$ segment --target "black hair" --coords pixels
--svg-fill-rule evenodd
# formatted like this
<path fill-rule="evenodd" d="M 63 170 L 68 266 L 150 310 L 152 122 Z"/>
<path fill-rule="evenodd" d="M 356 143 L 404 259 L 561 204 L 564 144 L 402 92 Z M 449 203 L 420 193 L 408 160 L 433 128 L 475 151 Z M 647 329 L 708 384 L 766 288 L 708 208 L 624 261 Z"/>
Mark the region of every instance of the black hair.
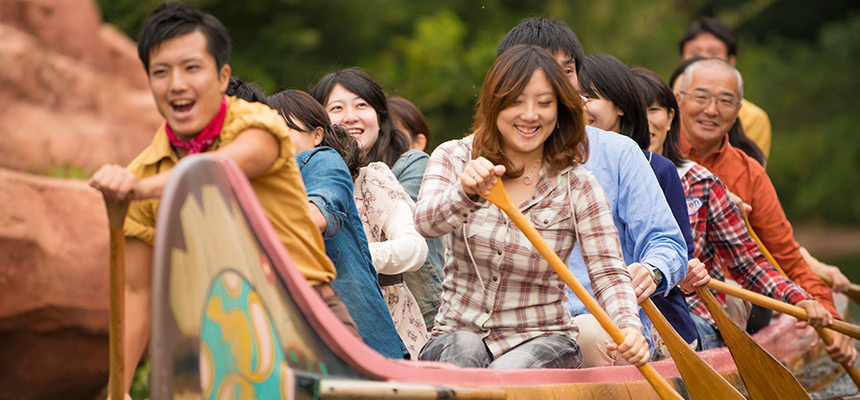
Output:
<path fill-rule="evenodd" d="M 167 2 L 156 7 L 148 16 L 144 23 L 138 42 L 138 55 L 144 66 L 146 72 L 149 73 L 149 63 L 151 55 L 164 41 L 199 30 L 207 38 L 207 51 L 215 59 L 217 71 L 229 62 L 231 51 L 231 42 L 227 30 L 219 20 L 210 14 L 204 13 L 190 5 L 180 2 Z"/>
<path fill-rule="evenodd" d="M 646 106 L 638 91 L 633 75 L 625 64 L 613 56 L 604 54 L 595 54 L 585 58 L 582 69 L 579 74 L 579 85 L 584 94 L 591 97 L 599 96 L 610 101 L 625 113 L 620 116 L 620 124 L 619 133 L 633 139 L 642 150 L 648 150 L 650 143 L 650 133 L 647 119 Z"/>
<path fill-rule="evenodd" d="M 308 133 L 318 128 L 323 128 L 322 142 L 318 145 L 332 148 L 339 153 L 344 160 L 354 181 L 359 172 L 359 159 L 360 151 L 357 141 L 341 126 L 333 126 L 325 110 L 319 102 L 305 92 L 297 90 L 285 90 L 267 98 L 266 103 L 281 114 L 284 118 L 288 127 L 295 130 Z M 300 126 L 296 121 L 300 122 L 304 127 Z"/>
<path fill-rule="evenodd" d="M 388 98 L 389 109 L 393 119 L 400 122 L 409 132 L 407 132 L 413 141 L 416 139 L 418 134 L 424 134 L 428 147 L 431 139 L 431 134 L 429 125 L 425 117 L 415 104 L 402 97 L 396 96 Z"/>
<path fill-rule="evenodd" d="M 249 102 L 256 102 L 266 104 L 266 96 L 260 86 L 252 82 L 245 82 L 235 76 L 231 76 L 229 79 L 228 87 L 225 95 L 234 96 Z"/>
<path fill-rule="evenodd" d="M 513 46 L 520 44 L 534 45 L 547 50 L 553 55 L 560 53 L 570 56 L 573 60 L 578 75 L 584 58 L 584 52 L 577 36 L 564 22 L 538 17 L 523 20 L 508 32 L 497 48 L 497 57 Z"/>
<path fill-rule="evenodd" d="M 394 165 L 401 155 L 409 149 L 410 143 L 408 135 L 395 128 L 394 124 L 389 114 L 386 94 L 380 86 L 367 74 L 357 69 L 351 68 L 327 74 L 314 86 L 310 93 L 321 105 L 325 106 L 334 87 L 339 85 L 366 101 L 375 110 L 379 127 L 379 132 L 377 140 L 369 149 L 365 149 L 361 162 L 361 166 L 365 166 L 371 162 L 382 161 L 390 167 Z"/>
<path fill-rule="evenodd" d="M 764 154 L 755 142 L 745 135 L 740 118 L 737 118 L 731 129 L 728 131 L 729 142 L 732 146 L 736 147 L 755 160 L 764 167 L 766 164 L 766 158 Z"/>
<path fill-rule="evenodd" d="M 707 16 L 703 16 L 693 21 L 689 26 L 679 42 L 679 54 L 683 55 L 683 49 L 685 44 L 692 40 L 700 34 L 705 33 L 710 33 L 716 37 L 725 44 L 728 56 L 736 56 L 738 48 L 738 39 L 729 27 L 717 18 Z"/>
<path fill-rule="evenodd" d="M 661 152 L 663 156 L 673 162 L 677 167 L 681 166 L 685 159 L 680 153 L 677 147 L 678 138 L 680 133 L 680 113 L 678 104 L 671 88 L 654 72 L 645 68 L 633 68 L 631 71 L 635 77 L 639 93 L 645 104 L 646 110 L 653 104 L 672 111 L 674 115 L 664 141 Z"/>

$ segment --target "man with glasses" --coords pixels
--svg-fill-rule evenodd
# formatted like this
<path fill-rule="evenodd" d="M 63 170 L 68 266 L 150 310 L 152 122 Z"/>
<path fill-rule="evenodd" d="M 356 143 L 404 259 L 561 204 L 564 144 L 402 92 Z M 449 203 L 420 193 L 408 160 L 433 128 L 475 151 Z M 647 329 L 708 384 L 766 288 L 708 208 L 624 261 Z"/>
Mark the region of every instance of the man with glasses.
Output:
<path fill-rule="evenodd" d="M 773 186 L 761 165 L 738 149 L 728 144 L 728 132 L 738 115 L 741 105 L 740 100 L 743 95 L 741 74 L 731 65 L 722 59 L 707 59 L 691 64 L 685 71 L 677 95 L 680 111 L 681 134 L 679 148 L 683 156 L 702 165 L 720 178 L 731 191 L 753 207 L 748 219 L 752 227 L 789 277 L 822 304 L 833 317 L 840 318 L 834 306 L 831 291 L 815 274 L 801 255 L 798 244 L 793 238 L 792 228 L 782 209 Z M 841 334 L 834 333 L 834 344 L 826 348 L 833 361 L 853 363 L 858 355 L 850 338 Z"/>

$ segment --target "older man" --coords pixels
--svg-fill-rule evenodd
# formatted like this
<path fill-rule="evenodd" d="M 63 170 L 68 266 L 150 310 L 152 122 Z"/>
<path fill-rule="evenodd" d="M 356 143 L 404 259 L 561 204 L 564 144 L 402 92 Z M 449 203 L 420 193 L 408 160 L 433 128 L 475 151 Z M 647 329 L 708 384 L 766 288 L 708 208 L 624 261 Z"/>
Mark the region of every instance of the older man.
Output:
<path fill-rule="evenodd" d="M 729 144 L 727 134 L 738 115 L 743 94 L 741 75 L 732 65 L 722 59 L 707 59 L 690 65 L 685 72 L 677 94 L 680 110 L 681 132 L 680 149 L 683 155 L 707 168 L 721 179 L 729 189 L 752 207 L 749 217 L 751 226 L 774 256 L 787 275 L 816 299 L 835 317 L 840 318 L 834 306 L 831 291 L 810 268 L 800 253 L 798 244 L 793 238 L 792 228 L 782 209 L 773 186 L 762 166 L 738 149 Z M 826 349 L 834 361 L 854 363 L 857 353 L 848 337 L 840 334 L 834 334 L 835 342 Z"/>

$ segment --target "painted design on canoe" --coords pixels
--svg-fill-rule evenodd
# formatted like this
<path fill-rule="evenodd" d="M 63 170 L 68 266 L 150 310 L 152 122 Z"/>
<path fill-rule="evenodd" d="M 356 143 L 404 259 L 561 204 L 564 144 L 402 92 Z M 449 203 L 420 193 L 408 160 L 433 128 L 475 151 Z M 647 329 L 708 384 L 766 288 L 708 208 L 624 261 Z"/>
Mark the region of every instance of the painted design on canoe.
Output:
<path fill-rule="evenodd" d="M 633 366 L 564 370 L 491 371 L 471 368 L 463 369 L 439 363 L 385 359 L 348 332 L 297 270 L 275 234 L 244 175 L 228 160 L 210 155 L 186 157 L 174 171 L 161 202 L 155 239 L 151 395 L 152 399 L 218 398 L 225 385 L 235 385 L 226 398 L 451 398 L 526 399 L 569 398 L 657 399 L 656 393 Z M 788 366 L 807 389 L 821 389 L 842 373 L 827 357 L 821 344 L 809 352 L 815 334 L 810 330 L 794 330 L 794 319 L 783 316 L 754 337 L 760 344 Z M 727 348 L 700 352 L 703 358 L 742 392 L 746 393 Z M 671 358 L 651 364 L 683 397 L 689 395 Z M 263 395 L 244 386 L 260 382 L 278 382 L 278 397 Z M 241 323 L 221 331 L 231 318 Z M 228 371 L 244 380 L 228 378 Z M 236 311 L 242 316 L 227 316 Z"/>
<path fill-rule="evenodd" d="M 281 381 L 283 373 L 290 374 L 290 369 L 286 363 L 280 341 L 275 333 L 271 318 L 255 289 L 237 272 L 228 270 L 223 272 L 215 279 L 207 297 L 201 332 L 199 371 L 203 398 L 209 399 L 242 398 L 292 399 L 291 387 L 285 392 L 280 392 L 284 387 Z"/>

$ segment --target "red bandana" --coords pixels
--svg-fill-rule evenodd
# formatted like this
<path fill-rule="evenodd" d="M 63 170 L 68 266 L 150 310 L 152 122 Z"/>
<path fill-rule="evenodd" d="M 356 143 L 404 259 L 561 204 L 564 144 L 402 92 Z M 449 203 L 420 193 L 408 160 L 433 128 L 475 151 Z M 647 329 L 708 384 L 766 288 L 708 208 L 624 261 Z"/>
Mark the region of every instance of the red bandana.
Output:
<path fill-rule="evenodd" d="M 165 123 L 165 127 L 166 133 L 171 144 L 177 149 L 186 149 L 188 155 L 205 152 L 219 135 L 226 115 L 226 98 L 222 98 L 220 109 L 216 115 L 202 131 L 194 138 L 187 142 L 177 137 L 172 131 L 169 124 Z"/>

